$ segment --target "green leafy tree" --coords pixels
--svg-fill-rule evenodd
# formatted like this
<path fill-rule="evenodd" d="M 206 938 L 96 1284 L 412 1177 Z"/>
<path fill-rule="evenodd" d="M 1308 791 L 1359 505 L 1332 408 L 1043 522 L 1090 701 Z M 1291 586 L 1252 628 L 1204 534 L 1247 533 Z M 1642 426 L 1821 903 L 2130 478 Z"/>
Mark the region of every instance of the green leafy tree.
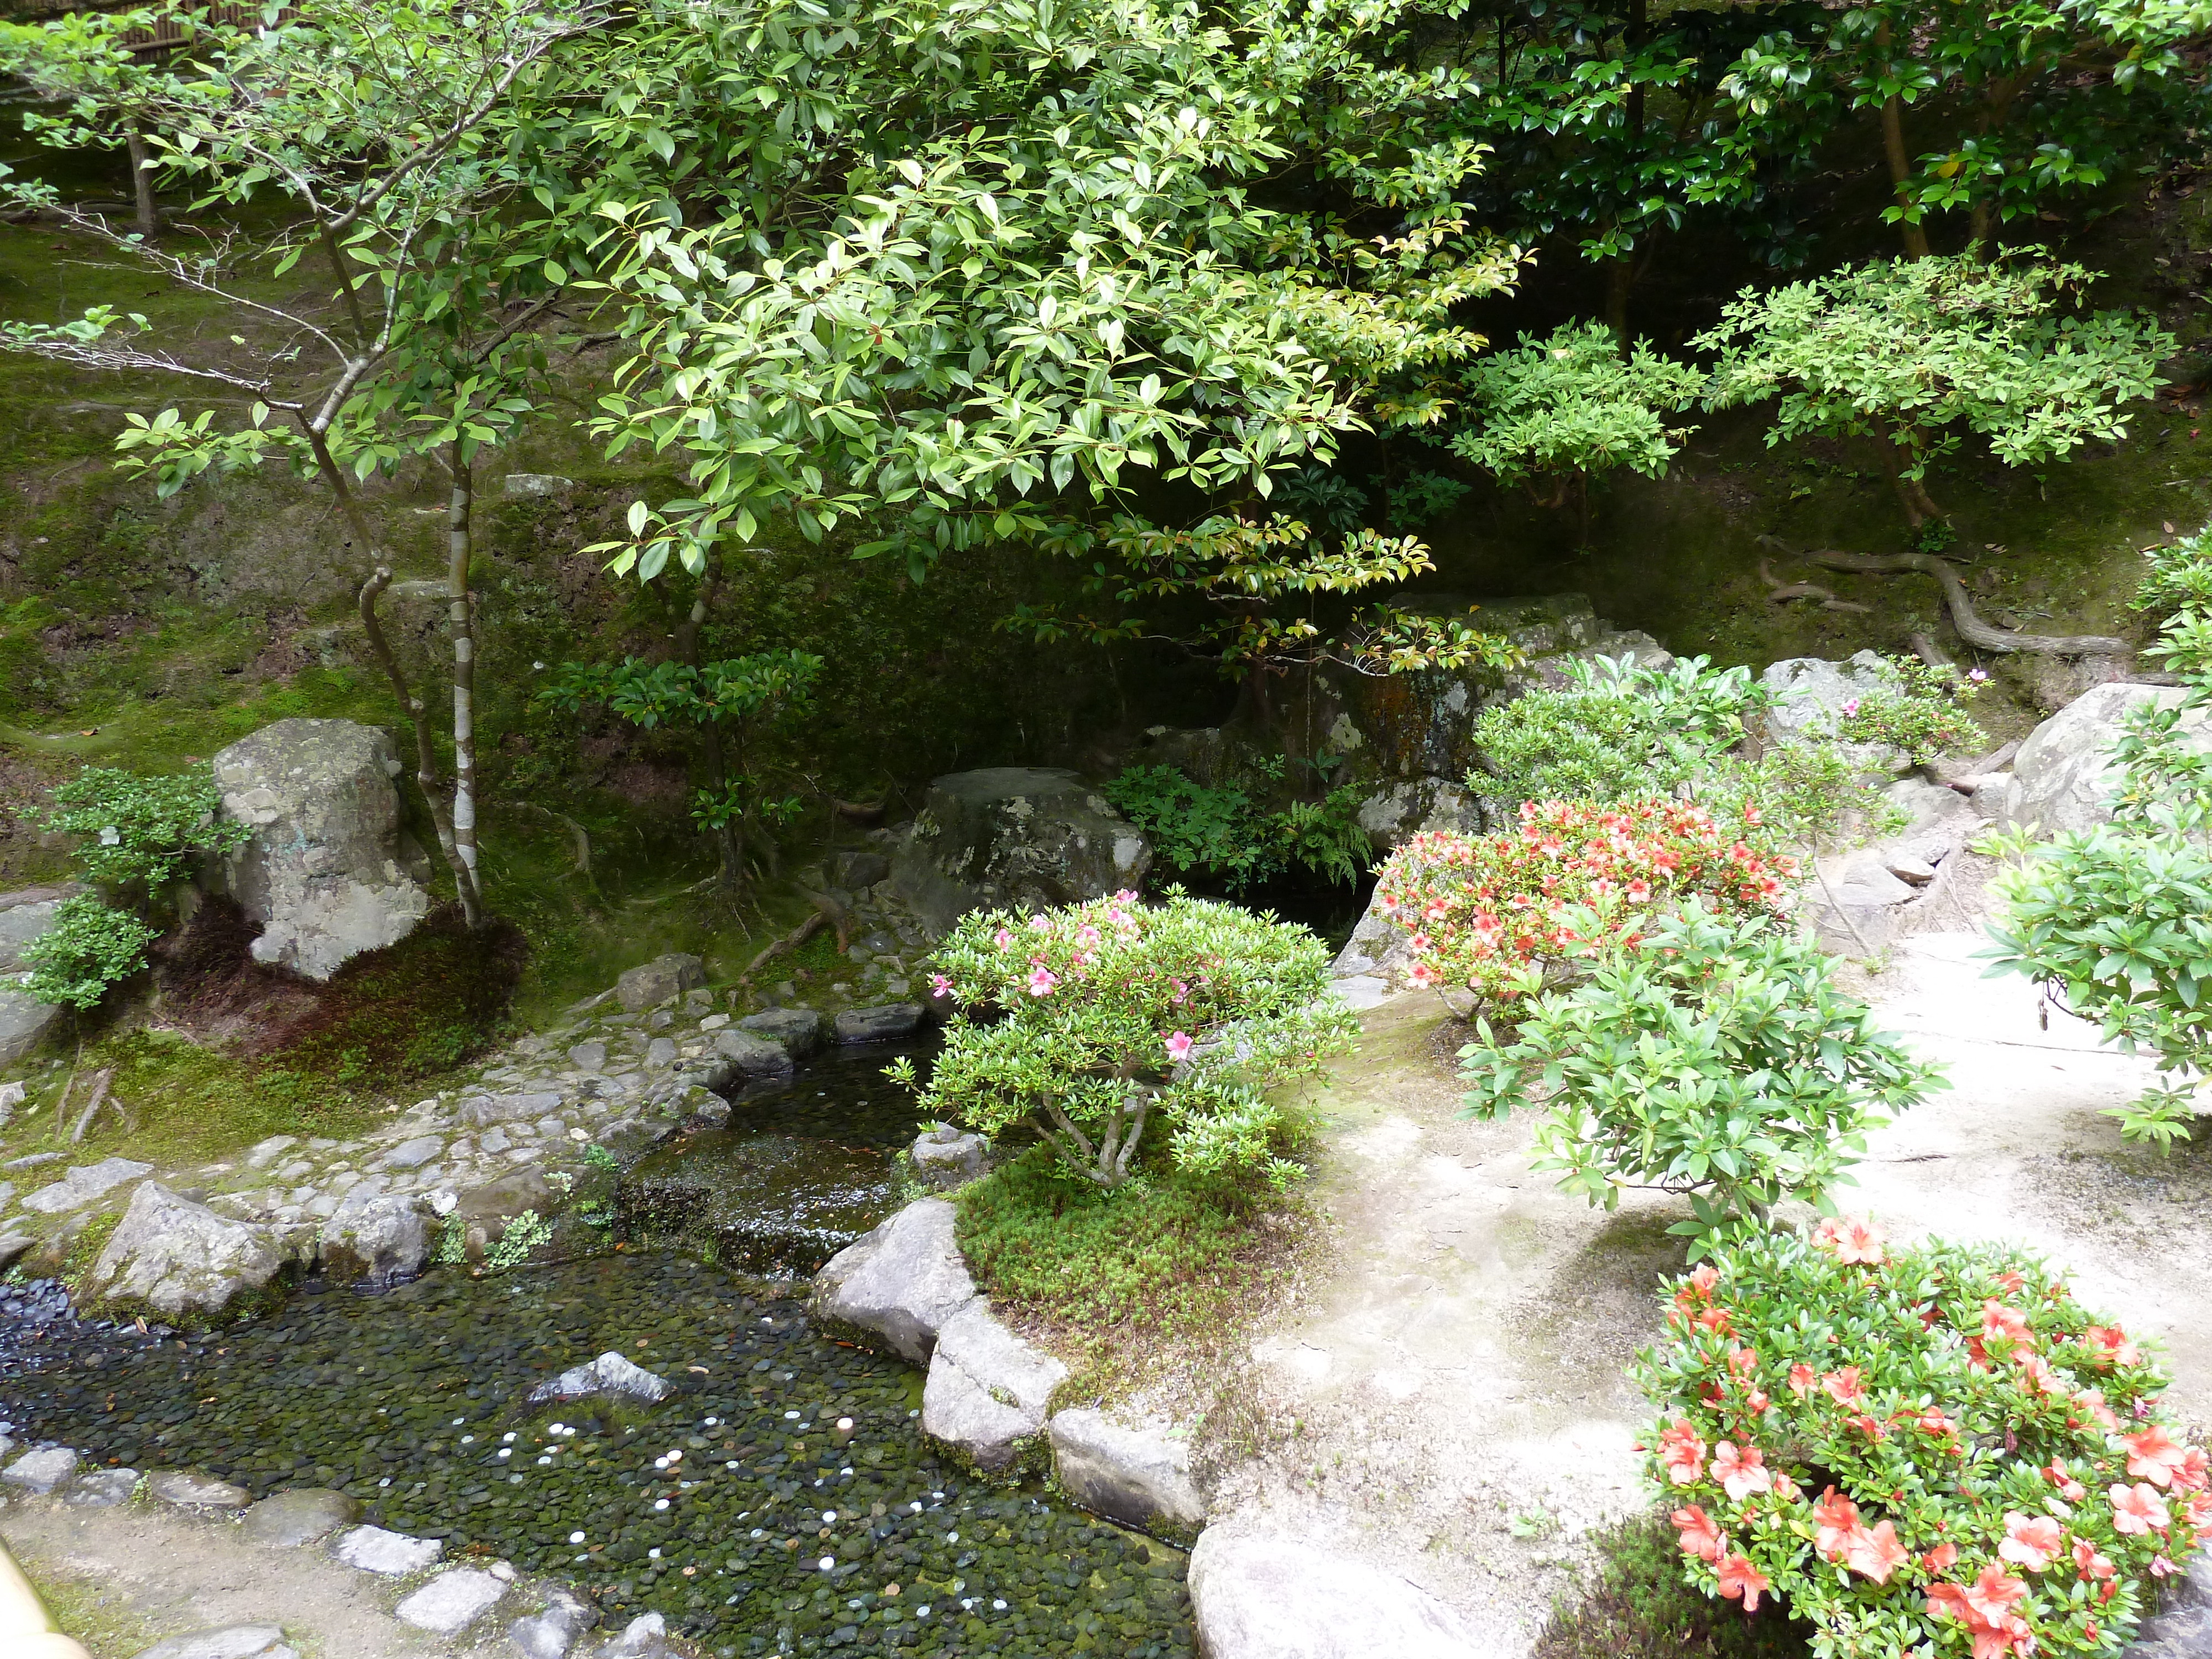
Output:
<path fill-rule="evenodd" d="M 627 658 L 618 665 L 564 663 L 539 696 L 553 706 L 572 713 L 589 704 L 601 706 L 642 730 L 674 729 L 694 734 L 702 779 L 693 797 L 692 817 L 718 848 L 720 881 L 732 890 L 744 884 L 748 848 L 758 849 L 774 863 L 775 841 L 769 826 L 793 816 L 800 805 L 798 797 L 775 790 L 752 746 L 768 726 L 805 713 L 823 662 L 818 655 L 786 648 L 700 664 Z"/>
<path fill-rule="evenodd" d="M 195 208 L 276 214 L 280 228 L 250 248 L 235 232 L 173 247 L 118 228 L 37 179 L 0 182 L 13 204 L 48 212 L 214 309 L 228 334 L 160 339 L 143 317 L 98 307 L 70 323 L 0 325 L 0 346 L 80 367 L 179 377 L 251 402 L 243 422 L 225 408 L 129 416 L 118 465 L 154 475 L 165 497 L 201 474 L 278 460 L 327 491 L 343 526 L 348 554 L 366 566 L 360 607 L 372 646 L 416 729 L 418 775 L 465 909 L 481 920 L 475 774 L 473 473 L 481 450 L 506 441 L 541 405 L 544 328 L 569 278 L 556 255 L 573 246 L 552 207 L 575 198 L 533 120 L 572 95 L 553 67 L 562 48 L 593 24 L 592 13 L 514 0 L 417 0 L 399 7 L 343 0 L 241 27 L 214 10 L 183 12 L 186 49 L 165 61 L 134 58 L 125 37 L 158 21 L 155 12 L 74 13 L 38 26 L 0 25 L 0 63 L 58 109 L 33 124 L 49 145 L 103 142 L 127 126 L 155 167 L 197 191 Z M 443 581 L 399 584 L 399 598 L 444 603 L 453 653 L 453 784 L 445 785 L 422 701 L 410 688 L 378 618 L 392 574 L 356 483 L 419 455 L 443 466 L 449 478 L 447 568 Z M 271 283 L 297 270 L 320 273 L 307 299 L 270 299 Z"/>
<path fill-rule="evenodd" d="M 1553 508 L 1572 506 L 1584 541 L 1589 536 L 1590 479 L 1620 467 L 1651 478 L 1663 476 L 1690 428 L 1669 424 L 1666 417 L 1691 405 L 1705 386 L 1705 376 L 1639 343 L 1625 354 L 1607 326 L 1588 322 L 1565 325 L 1540 342 L 1524 336 L 1516 349 L 1478 357 L 1462 374 L 1465 405 L 1474 422 L 1450 441 L 1454 452 L 1506 484 L 1522 484 L 1538 504 Z"/>
<path fill-rule="evenodd" d="M 1286 1155 L 1291 1128 L 1272 1089 L 1319 1069 L 1323 1055 L 1346 1045 L 1357 1024 L 1343 1003 L 1327 995 L 1328 951 L 1310 932 L 1234 907 L 1176 895 L 1155 907 L 1124 895 L 1024 916 L 995 910 L 963 918 L 933 956 L 939 986 L 960 1009 L 925 1085 L 903 1060 L 891 1073 L 915 1088 L 923 1112 L 997 1136 L 1018 1124 L 1035 1130 L 1071 1176 L 1112 1191 L 1141 1174 L 1140 1155 L 1165 1159 L 1185 1174 L 1230 1182 L 1259 1176 L 1280 1188 L 1301 1172 Z"/>
<path fill-rule="evenodd" d="M 2123 312 L 2086 313 L 2083 295 L 2096 275 L 2076 264 L 2047 262 L 2033 248 L 1986 263 L 1967 256 L 1876 262 L 1761 293 L 1748 290 L 1724 308 L 1722 323 L 1692 343 L 1719 356 L 1706 403 L 1711 409 L 1778 400 L 1769 447 L 1806 436 L 1870 437 L 1877 446 L 1912 527 L 1942 516 L 1923 483 L 1929 465 L 1975 434 L 2004 465 L 2021 467 L 2063 459 L 2085 443 L 2120 441 L 2132 416 L 2124 404 L 2149 397 L 2161 384 L 2155 365 L 2173 349 L 2173 338 L 2154 320 Z"/>

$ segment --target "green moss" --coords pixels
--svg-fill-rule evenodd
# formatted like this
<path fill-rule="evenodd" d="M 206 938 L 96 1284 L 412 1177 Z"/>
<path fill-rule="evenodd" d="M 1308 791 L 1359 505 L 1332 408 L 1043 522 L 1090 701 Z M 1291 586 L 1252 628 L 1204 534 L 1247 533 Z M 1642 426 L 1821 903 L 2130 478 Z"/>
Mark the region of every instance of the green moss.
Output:
<path fill-rule="evenodd" d="M 40 1563 L 25 1565 L 25 1572 L 57 1626 L 83 1645 L 94 1659 L 124 1659 L 143 1651 L 160 1634 L 130 1599 L 114 1586 L 70 1575 L 60 1568 Z"/>

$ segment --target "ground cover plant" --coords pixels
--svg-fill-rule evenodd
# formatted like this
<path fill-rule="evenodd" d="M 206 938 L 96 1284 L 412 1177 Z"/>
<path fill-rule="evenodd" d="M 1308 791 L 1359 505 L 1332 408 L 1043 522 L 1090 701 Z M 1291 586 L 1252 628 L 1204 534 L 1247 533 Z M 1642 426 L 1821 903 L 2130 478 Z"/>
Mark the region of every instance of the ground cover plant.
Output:
<path fill-rule="evenodd" d="M 1659 1413 L 1644 1437 L 1651 1476 L 1671 1498 L 1684 1571 L 1700 1589 L 1754 1611 L 1770 1597 L 1814 1627 L 1815 1655 L 1918 1652 L 1938 1659 L 2121 1652 L 2160 1580 L 2181 1571 L 2212 1515 L 2205 1452 L 2178 1442 L 2157 1407 L 2164 1379 L 2137 1342 L 2081 1307 L 2045 1263 L 2011 1248 L 1942 1244 L 1896 1249 L 1869 1220 L 1829 1218 L 1808 1236 L 1767 1231 L 1723 1247 L 1672 1289 L 1667 1338 L 1641 1362 L 1638 1378 Z"/>
<path fill-rule="evenodd" d="M 1899 1040 L 1876 1028 L 1870 1009 L 1835 986 L 1829 959 L 1802 933 L 1768 916 L 1721 917 L 1693 903 L 1655 917 L 1596 956 L 1583 982 L 1516 1005 L 1509 1034 L 1497 1035 L 1485 1020 L 1460 1054 L 1469 1115 L 1494 1120 L 1538 1097 L 1549 1112 L 1537 1133 L 1535 1170 L 1559 1172 L 1561 1188 L 1612 1210 L 1629 1187 L 1688 1195 L 1692 1213 L 1668 1229 L 1689 1239 L 1692 1261 L 1710 1253 L 1743 1224 L 1763 1224 L 1787 1199 L 1832 1211 L 1832 1191 L 1864 1149 L 1864 1134 L 1943 1083 L 1936 1068 L 1914 1060 Z M 1599 936 L 1595 917 L 1579 933 Z"/>
<path fill-rule="evenodd" d="M 1328 951 L 1310 932 L 1225 904 L 1174 893 L 1155 906 L 1127 893 L 1024 915 L 1004 911 L 975 912 L 961 921 L 933 956 L 934 988 L 959 1010 L 926 1083 L 903 1061 L 892 1073 L 914 1089 L 923 1113 L 995 1136 L 1018 1123 L 1036 1131 L 1070 1176 L 1111 1192 L 1141 1174 L 1139 1154 L 1192 1177 L 1286 1184 L 1302 1171 L 1286 1154 L 1293 1127 L 1273 1091 L 1287 1080 L 1319 1071 L 1324 1055 L 1345 1045 L 1357 1024 L 1343 1005 L 1327 998 Z"/>
<path fill-rule="evenodd" d="M 1348 786 L 1330 790 L 1318 801 L 1296 801 L 1270 811 L 1236 784 L 1205 785 L 1170 766 L 1131 766 L 1102 787 L 1102 793 L 1152 839 L 1157 862 L 1173 876 L 1217 880 L 1234 894 L 1297 872 L 1341 884 L 1355 881 L 1372 859 L 1370 840 L 1356 817 L 1363 799 L 1358 790 Z"/>

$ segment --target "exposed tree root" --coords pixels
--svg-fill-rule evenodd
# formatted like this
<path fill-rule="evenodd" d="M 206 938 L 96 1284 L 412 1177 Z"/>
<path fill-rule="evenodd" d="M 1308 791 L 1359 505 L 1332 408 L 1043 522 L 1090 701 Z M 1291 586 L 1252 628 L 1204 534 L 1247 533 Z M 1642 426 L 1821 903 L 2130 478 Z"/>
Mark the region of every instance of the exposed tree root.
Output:
<path fill-rule="evenodd" d="M 756 973 L 773 960 L 799 949 L 826 925 L 835 927 L 838 951 L 842 955 L 849 946 L 850 916 L 844 908 L 826 895 L 808 891 L 805 895 L 817 908 L 787 935 L 770 943 L 749 963 L 739 977 L 740 983 L 750 983 Z"/>
<path fill-rule="evenodd" d="M 1814 549 L 1798 556 L 1826 568 L 1851 574 L 1881 574 L 1916 572 L 1935 576 L 1942 587 L 1953 623 L 1961 639 L 1972 647 L 1992 653 L 2127 657 L 2134 649 L 2126 641 L 2111 636 L 2034 635 L 2008 632 L 1983 622 L 1976 614 L 1957 570 L 1948 562 L 1933 555 L 1913 553 L 1887 556 L 1860 555 L 1831 549 Z"/>

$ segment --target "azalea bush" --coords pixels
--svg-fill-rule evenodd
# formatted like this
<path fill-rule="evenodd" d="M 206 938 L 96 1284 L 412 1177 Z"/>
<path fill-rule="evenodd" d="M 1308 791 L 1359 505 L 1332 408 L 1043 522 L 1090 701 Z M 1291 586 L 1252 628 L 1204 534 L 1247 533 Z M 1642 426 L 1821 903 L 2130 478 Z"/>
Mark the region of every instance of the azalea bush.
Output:
<path fill-rule="evenodd" d="M 2127 1646 L 2155 1580 L 2179 1572 L 2212 1516 L 2205 1452 L 2178 1442 L 2156 1409 L 2163 1377 L 2122 1328 L 2085 1310 L 2045 1265 L 2013 1249 L 1940 1243 L 1896 1250 L 1869 1221 L 1829 1219 L 1809 1237 L 1764 1233 L 1724 1249 L 1677 1283 L 1668 1307 L 1668 1336 L 1641 1361 L 1638 1379 L 1659 1411 L 1644 1438 L 1652 1475 L 1670 1494 L 1685 1571 L 1700 1588 L 1754 1610 L 1771 1595 L 1814 1627 L 1816 1656 L 1910 1654 L 1938 1659 L 2118 1653 Z"/>
<path fill-rule="evenodd" d="M 155 888 L 179 877 L 202 852 L 228 853 L 251 837 L 251 827 L 222 816 L 221 795 L 210 765 L 203 763 L 178 774 L 149 775 L 119 769 L 88 767 L 52 791 L 56 811 L 49 814 L 43 827 L 78 839 L 74 856 L 89 880 L 112 887 L 139 884 Z"/>
<path fill-rule="evenodd" d="M 1847 744 L 1882 745 L 1904 750 L 1913 764 L 1923 764 L 1941 755 L 1981 748 L 1987 738 L 1966 708 L 1987 679 L 1985 672 L 1977 669 L 1964 676 L 1953 667 L 1934 666 L 1910 658 L 1882 658 L 1879 684 L 1842 705 L 1836 734 Z"/>
<path fill-rule="evenodd" d="M 1796 873 L 1796 860 L 1774 849 L 1755 805 L 1725 821 L 1694 803 L 1644 799 L 1606 806 L 1561 800 L 1522 803 L 1517 829 L 1478 836 L 1433 830 L 1417 835 L 1393 854 L 1379 875 L 1375 903 L 1410 932 L 1415 981 L 1495 1003 L 1528 995 L 1580 970 L 1597 951 L 1641 935 L 1659 913 L 1688 900 L 1730 914 L 1779 914 L 1787 905 L 1786 879 Z"/>
<path fill-rule="evenodd" d="M 159 934 L 134 915 L 87 895 L 67 899 L 58 908 L 52 926 L 22 949 L 21 960 L 28 971 L 21 977 L 22 988 L 38 1001 L 87 1011 L 98 1005 L 110 987 L 131 977 L 146 966 L 145 949 Z"/>
<path fill-rule="evenodd" d="M 1689 1194 L 1693 1213 L 1669 1229 L 1691 1239 L 1693 1261 L 1744 1220 L 1761 1221 L 1785 1198 L 1823 1206 L 1864 1146 L 1864 1133 L 1942 1085 L 1941 1075 L 1875 1025 L 1871 1010 L 1833 985 L 1829 959 L 1797 930 L 1762 916 L 1728 918 L 1693 907 L 1651 919 L 1646 931 L 1604 953 L 1584 983 L 1543 994 L 1522 1008 L 1511 1042 L 1479 1024 L 1477 1040 L 1460 1049 L 1468 1115 L 1495 1120 L 1540 1097 L 1551 1112 L 1537 1135 L 1536 1170 L 1560 1172 L 1562 1188 L 1612 1210 L 1629 1187 Z"/>
<path fill-rule="evenodd" d="M 996 1136 L 1019 1122 L 1033 1127 L 1066 1171 L 1105 1190 L 1119 1189 L 1139 1172 L 1139 1154 L 1159 1154 L 1188 1176 L 1229 1180 L 1256 1174 L 1279 1188 L 1300 1172 L 1285 1153 L 1291 1127 L 1268 1091 L 1285 1079 L 1318 1071 L 1324 1056 L 1346 1047 L 1357 1023 L 1340 1000 L 1328 997 L 1329 952 L 1309 931 L 1231 906 L 1176 894 L 1151 906 L 1126 893 L 1026 915 L 996 910 L 967 916 L 933 955 L 933 988 L 959 1009 L 926 1085 L 903 1060 L 892 1068 L 927 1115 Z"/>

